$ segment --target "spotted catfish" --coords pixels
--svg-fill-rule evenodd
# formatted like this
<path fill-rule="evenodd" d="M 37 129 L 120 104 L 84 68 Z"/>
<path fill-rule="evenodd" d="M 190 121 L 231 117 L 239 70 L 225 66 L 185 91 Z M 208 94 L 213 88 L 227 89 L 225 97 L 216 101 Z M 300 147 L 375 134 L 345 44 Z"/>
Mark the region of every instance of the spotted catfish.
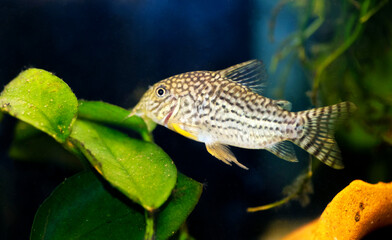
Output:
<path fill-rule="evenodd" d="M 265 82 L 265 71 L 262 63 L 256 60 L 252 60 L 218 71 L 194 71 L 173 76 L 163 80 L 150 87 L 132 111 L 130 116 L 135 115 L 150 119 L 188 138 L 205 143 L 209 153 L 227 164 L 234 163 L 243 168 L 248 169 L 239 162 L 229 149 L 227 145 L 250 149 L 265 149 L 283 159 L 293 162 L 297 160 L 292 143 L 296 144 L 329 166 L 338 169 L 343 168 L 339 149 L 333 137 L 335 122 L 354 109 L 355 105 L 349 102 L 343 102 L 335 105 L 298 112 L 291 112 L 291 103 L 283 100 L 273 100 L 260 95 L 261 89 Z"/>

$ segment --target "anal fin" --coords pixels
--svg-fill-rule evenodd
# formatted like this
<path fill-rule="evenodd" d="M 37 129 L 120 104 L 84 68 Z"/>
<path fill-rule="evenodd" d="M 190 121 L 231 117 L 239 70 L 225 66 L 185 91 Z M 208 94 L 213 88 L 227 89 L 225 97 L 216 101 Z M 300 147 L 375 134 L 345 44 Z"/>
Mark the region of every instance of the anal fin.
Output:
<path fill-rule="evenodd" d="M 238 161 L 234 155 L 227 146 L 219 143 L 213 143 L 211 144 L 206 144 L 207 151 L 212 155 L 225 163 L 229 165 L 233 165 L 231 164 L 232 162 L 234 163 L 240 167 L 244 169 L 248 170 L 248 168 L 240 163 Z"/>
<path fill-rule="evenodd" d="M 293 146 L 289 141 L 284 141 L 275 144 L 267 148 L 266 149 L 278 157 L 291 162 L 297 162 L 298 160 L 295 153 Z"/>

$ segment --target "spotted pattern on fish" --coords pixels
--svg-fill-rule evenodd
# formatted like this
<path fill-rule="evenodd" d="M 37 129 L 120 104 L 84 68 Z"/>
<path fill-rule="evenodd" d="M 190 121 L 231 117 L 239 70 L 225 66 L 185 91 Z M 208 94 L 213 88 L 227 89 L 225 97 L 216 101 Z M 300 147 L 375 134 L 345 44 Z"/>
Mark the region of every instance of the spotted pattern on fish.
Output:
<path fill-rule="evenodd" d="M 293 147 L 289 142 L 295 143 L 323 162 L 332 167 L 343 168 L 339 150 L 333 136 L 335 122 L 345 116 L 356 107 L 352 103 L 346 102 L 322 108 L 318 108 L 300 112 L 290 112 L 291 104 L 283 100 L 272 100 L 259 94 L 265 79 L 265 71 L 262 63 L 256 60 L 252 60 L 218 71 L 196 71 L 176 75 L 163 80 L 155 84 L 146 92 L 131 114 L 151 119 L 156 122 L 191 139 L 205 143 L 208 151 L 214 156 L 228 164 L 233 162 L 242 167 L 247 168 L 239 163 L 227 145 L 251 149 L 266 149 L 279 157 L 289 161 L 297 161 Z"/>

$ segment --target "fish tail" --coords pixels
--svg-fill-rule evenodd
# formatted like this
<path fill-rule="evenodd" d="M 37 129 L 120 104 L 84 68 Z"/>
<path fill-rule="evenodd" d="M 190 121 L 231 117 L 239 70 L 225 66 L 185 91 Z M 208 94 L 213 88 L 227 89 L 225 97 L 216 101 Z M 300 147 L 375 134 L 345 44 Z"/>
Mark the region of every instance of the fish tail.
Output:
<path fill-rule="evenodd" d="M 306 111 L 298 112 L 299 117 L 303 120 L 302 130 L 299 130 L 300 136 L 296 139 L 293 142 L 314 156 L 322 162 L 331 167 L 336 169 L 340 169 L 344 168 L 341 157 L 340 151 L 334 138 L 334 131 L 336 122 L 340 121 L 346 117 L 349 113 L 354 111 L 356 107 L 352 102 L 343 102 L 338 104 L 320 108 L 313 109 Z"/>

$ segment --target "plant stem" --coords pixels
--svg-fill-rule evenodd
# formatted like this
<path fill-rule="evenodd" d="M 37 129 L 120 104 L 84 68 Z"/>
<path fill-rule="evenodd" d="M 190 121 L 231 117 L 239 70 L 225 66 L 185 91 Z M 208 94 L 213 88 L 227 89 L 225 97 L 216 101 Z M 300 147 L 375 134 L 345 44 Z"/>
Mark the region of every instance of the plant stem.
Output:
<path fill-rule="evenodd" d="M 156 239 L 155 232 L 155 223 L 154 212 L 152 211 L 145 210 L 146 229 L 145 233 L 144 240 L 154 240 Z"/>
<path fill-rule="evenodd" d="M 298 185 L 296 186 L 296 190 L 292 193 L 286 197 L 282 199 L 272 203 L 256 207 L 253 207 L 247 208 L 247 212 L 256 212 L 266 210 L 283 205 L 284 204 L 295 198 L 303 192 L 306 191 L 306 185 L 308 185 L 311 178 L 313 174 L 312 169 L 312 158 L 310 155 L 310 158 L 307 172 L 303 175 L 300 175 L 300 181 Z"/>
<path fill-rule="evenodd" d="M 141 134 L 142 139 L 145 141 L 149 142 L 154 143 L 154 140 L 152 135 L 151 132 L 149 132 L 143 131 Z"/>
<path fill-rule="evenodd" d="M 370 10 L 368 10 L 371 1 L 369 0 L 362 3 L 360 10 L 360 16 L 357 24 L 353 32 L 343 44 L 339 47 L 322 62 L 317 68 L 315 74 L 314 83 L 312 91 L 312 95 L 311 99 L 313 104 L 316 105 L 317 93 L 321 79 L 322 74 L 327 67 L 348 49 L 355 41 L 358 37 L 362 31 L 364 26 L 363 24 L 366 22 L 386 4 L 390 0 L 384 0 L 377 5 L 377 6 Z"/>
<path fill-rule="evenodd" d="M 385 0 L 381 2 L 377 5 L 377 6 L 370 10 L 364 15 L 360 18 L 360 22 L 363 23 L 367 21 L 378 11 L 386 4 L 387 4 L 389 0 Z"/>
<path fill-rule="evenodd" d="M 247 212 L 254 212 L 266 210 L 282 205 L 286 203 L 292 199 L 292 198 L 296 196 L 293 194 L 294 195 L 287 196 L 287 197 L 273 203 L 256 207 L 251 207 L 247 208 Z"/>
<path fill-rule="evenodd" d="M 312 102 L 315 106 L 316 105 L 317 93 L 321 79 L 322 74 L 326 68 L 342 54 L 351 46 L 358 37 L 360 34 L 363 28 L 363 24 L 359 23 L 358 23 L 355 28 L 353 32 L 345 42 L 341 45 L 331 54 L 317 67 L 315 74 L 314 82 L 312 92 Z"/>

